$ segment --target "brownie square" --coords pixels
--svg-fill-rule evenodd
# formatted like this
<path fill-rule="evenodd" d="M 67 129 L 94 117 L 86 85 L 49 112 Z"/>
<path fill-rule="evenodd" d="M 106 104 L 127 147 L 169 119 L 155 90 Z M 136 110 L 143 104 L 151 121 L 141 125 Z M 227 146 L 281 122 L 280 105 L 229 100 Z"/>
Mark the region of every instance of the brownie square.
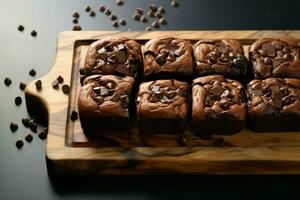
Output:
<path fill-rule="evenodd" d="M 266 38 L 258 40 L 250 46 L 249 53 L 249 58 L 251 61 L 253 67 L 254 77 L 257 79 L 263 79 L 271 77 L 290 78 L 300 78 L 300 49 L 296 41 L 291 41 L 279 39 Z"/>
<path fill-rule="evenodd" d="M 192 46 L 190 42 L 182 39 L 173 38 L 169 37 L 163 37 L 165 38 L 152 39 L 147 42 L 142 48 L 143 55 L 144 69 L 144 76 L 146 80 L 153 79 L 173 79 L 173 78 L 181 80 L 187 79 L 188 77 L 192 76 L 193 69 Z"/>
<path fill-rule="evenodd" d="M 201 40 L 194 44 L 193 46 L 195 62 L 195 76 L 202 76 L 211 75 L 215 74 L 222 75 L 228 78 L 232 78 L 242 80 L 247 74 L 247 59 L 245 58 L 243 48 L 237 40 Z"/>
<path fill-rule="evenodd" d="M 142 67 L 143 69 L 142 61 L 142 57 L 140 44 L 133 40 L 128 39 L 123 37 L 121 38 L 105 38 L 92 43 L 89 47 L 87 53 L 85 61 L 84 70 L 84 75 L 88 76 L 92 74 L 110 75 L 127 76 L 135 77 L 136 78 L 140 75 L 142 75 Z"/>
<path fill-rule="evenodd" d="M 212 75 L 208 76 L 202 77 L 193 80 L 192 93 L 192 114 L 193 128 L 196 133 L 205 135 L 216 134 L 233 134 L 240 131 L 244 128 L 247 109 L 244 90 L 242 84 L 235 80 L 227 79 L 220 75 Z"/>
<path fill-rule="evenodd" d="M 250 127 L 255 131 L 265 132 L 270 131 L 300 131 L 300 80 L 291 78 L 269 78 L 264 80 L 255 80 L 251 81 L 248 85 L 247 91 L 248 101 L 248 109 L 250 121 Z"/>
<path fill-rule="evenodd" d="M 112 75 L 95 75 L 88 77 L 84 80 L 84 84 L 79 93 L 78 100 L 78 108 L 81 124 L 82 127 L 85 133 L 90 133 L 94 134 L 106 132 L 112 132 L 123 131 L 128 129 L 130 124 L 130 117 L 129 108 L 130 102 L 132 95 L 132 88 L 135 82 L 133 77 L 126 76 L 124 77 L 120 77 Z"/>
<path fill-rule="evenodd" d="M 147 82 L 141 84 L 138 91 L 136 104 L 137 106 L 137 118 L 139 131 L 142 133 L 153 133 L 172 134 L 176 134 L 180 133 L 184 131 L 188 114 L 188 84 L 184 82 L 178 81 L 173 79 L 171 80 L 159 80 Z"/>

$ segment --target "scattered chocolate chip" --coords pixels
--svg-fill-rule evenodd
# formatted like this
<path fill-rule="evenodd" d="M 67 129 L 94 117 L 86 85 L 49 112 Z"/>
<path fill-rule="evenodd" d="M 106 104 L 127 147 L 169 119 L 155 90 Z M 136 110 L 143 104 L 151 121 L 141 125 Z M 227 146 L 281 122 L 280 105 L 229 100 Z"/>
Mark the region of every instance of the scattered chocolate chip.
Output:
<path fill-rule="evenodd" d="M 80 25 L 74 25 L 72 30 L 75 31 L 81 31 L 82 29 Z"/>
<path fill-rule="evenodd" d="M 118 17 L 114 14 L 111 14 L 110 17 L 111 20 L 116 20 L 117 18 Z"/>
<path fill-rule="evenodd" d="M 60 82 L 56 79 L 52 82 L 52 86 L 54 89 L 58 89 L 59 83 Z"/>
<path fill-rule="evenodd" d="M 16 132 L 18 129 L 18 124 L 11 122 L 10 125 L 10 129 L 12 132 Z"/>
<path fill-rule="evenodd" d="M 132 16 L 133 19 L 137 21 L 139 21 L 141 17 L 142 16 L 137 13 L 134 13 Z"/>
<path fill-rule="evenodd" d="M 86 12 L 90 12 L 91 11 L 91 7 L 87 5 L 84 7 L 84 9 Z"/>
<path fill-rule="evenodd" d="M 78 24 L 78 18 L 73 18 L 72 23 L 74 24 Z"/>
<path fill-rule="evenodd" d="M 72 16 L 75 18 L 79 18 L 80 16 L 81 15 L 77 12 L 74 12 Z"/>
<path fill-rule="evenodd" d="M 107 8 L 103 5 L 100 5 L 98 10 L 101 12 L 104 12 L 106 9 Z"/>
<path fill-rule="evenodd" d="M 163 8 L 165 7 L 160 6 L 157 11 L 162 14 L 165 14 L 166 12 L 167 11 Z"/>
<path fill-rule="evenodd" d="M 118 20 L 116 20 L 112 22 L 112 26 L 117 27 L 118 27 Z"/>
<path fill-rule="evenodd" d="M 151 11 L 156 12 L 158 8 L 157 7 L 155 4 L 151 4 L 149 8 Z"/>
<path fill-rule="evenodd" d="M 35 83 L 36 88 L 38 91 L 42 89 L 42 81 L 41 80 L 37 80 Z"/>
<path fill-rule="evenodd" d="M 105 13 L 108 17 L 111 13 L 112 12 L 108 9 L 107 10 L 106 8 Z"/>
<path fill-rule="evenodd" d="M 19 150 L 20 149 L 23 147 L 24 143 L 22 140 L 18 140 L 17 142 L 16 140 L 16 146 Z"/>
<path fill-rule="evenodd" d="M 120 97 L 116 92 L 111 96 L 110 101 L 117 102 L 120 98 Z"/>
<path fill-rule="evenodd" d="M 29 143 L 32 142 L 33 138 L 34 137 L 30 134 L 28 134 L 25 136 L 25 140 Z"/>
<path fill-rule="evenodd" d="M 124 20 L 126 19 L 121 18 L 119 21 L 119 24 L 124 26 L 125 25 L 128 23 Z"/>
<path fill-rule="evenodd" d="M 147 27 L 146 26 L 145 31 L 152 31 L 151 27 Z"/>
<path fill-rule="evenodd" d="M 41 140 L 45 140 L 47 137 L 47 133 L 43 131 L 41 131 L 38 135 L 38 136 Z"/>
<path fill-rule="evenodd" d="M 124 5 L 124 1 L 122 0 L 116 0 L 116 5 L 120 6 Z"/>
<path fill-rule="evenodd" d="M 24 28 L 25 29 L 23 25 L 19 25 L 18 28 L 18 30 L 22 32 L 23 30 L 24 32 Z"/>
<path fill-rule="evenodd" d="M 34 29 L 31 33 L 31 36 L 36 37 L 37 35 L 37 33 Z"/>
<path fill-rule="evenodd" d="M 78 113 L 77 112 L 73 110 L 71 113 L 71 117 L 70 117 L 72 121 L 74 121 L 78 119 Z"/>
<path fill-rule="evenodd" d="M 97 14 L 93 11 L 92 11 L 88 14 L 92 17 L 95 17 L 96 15 Z"/>
<path fill-rule="evenodd" d="M 22 119 L 22 123 L 27 129 L 29 127 L 29 123 L 30 119 L 28 118 L 24 118 Z"/>
<path fill-rule="evenodd" d="M 64 94 L 69 94 L 70 90 L 70 89 L 69 85 L 65 84 L 62 86 L 62 90 Z"/>
<path fill-rule="evenodd" d="M 156 18 L 162 18 L 163 17 L 161 13 L 160 12 L 156 12 L 155 15 Z"/>
<path fill-rule="evenodd" d="M 33 77 L 36 75 L 36 71 L 33 69 L 32 68 L 29 72 L 29 75 Z"/>
<path fill-rule="evenodd" d="M 37 127 L 38 127 L 34 119 L 31 119 L 30 121 L 29 119 L 28 126 L 32 132 L 36 133 L 37 131 Z"/>
<path fill-rule="evenodd" d="M 149 10 L 147 14 L 149 17 L 155 17 L 155 12 L 154 12 L 151 10 Z"/>
<path fill-rule="evenodd" d="M 156 29 L 160 28 L 160 26 L 158 22 L 156 21 L 155 21 L 152 23 L 152 27 Z"/>
<path fill-rule="evenodd" d="M 21 91 L 25 90 L 26 86 L 26 84 L 22 82 L 20 82 L 19 86 L 20 90 L 23 90 Z"/>
<path fill-rule="evenodd" d="M 59 83 L 63 83 L 64 82 L 64 78 L 63 77 L 59 75 L 57 78 L 57 79 Z"/>
<path fill-rule="evenodd" d="M 12 82 L 12 80 L 8 77 L 7 76 L 4 80 L 4 84 L 7 86 L 10 86 Z"/>
<path fill-rule="evenodd" d="M 141 16 L 140 20 L 144 23 L 147 23 L 148 21 L 148 20 L 145 16 Z"/>
<path fill-rule="evenodd" d="M 15 103 L 18 107 L 22 102 L 22 98 L 19 96 L 18 95 L 15 99 Z"/>
<path fill-rule="evenodd" d="M 168 24 L 167 23 L 167 22 L 165 18 L 161 18 L 158 20 L 159 24 L 164 25 Z"/>
<path fill-rule="evenodd" d="M 140 8 L 136 8 L 135 11 L 137 14 L 142 15 L 143 14 L 143 10 Z"/>
<path fill-rule="evenodd" d="M 175 7 L 179 7 L 179 4 L 176 0 L 172 0 L 171 3 L 172 6 Z"/>

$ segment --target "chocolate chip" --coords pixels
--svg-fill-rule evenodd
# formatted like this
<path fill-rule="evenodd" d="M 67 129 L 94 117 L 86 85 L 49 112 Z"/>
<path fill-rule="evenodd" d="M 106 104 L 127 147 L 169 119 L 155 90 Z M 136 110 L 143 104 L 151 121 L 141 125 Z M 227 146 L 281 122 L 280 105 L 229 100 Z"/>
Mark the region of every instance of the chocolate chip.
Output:
<path fill-rule="evenodd" d="M 78 113 L 77 112 L 73 110 L 71 113 L 71 117 L 70 117 L 72 121 L 74 121 L 78 119 Z"/>
<path fill-rule="evenodd" d="M 267 65 L 271 65 L 272 64 L 272 60 L 269 58 L 267 57 L 263 59 L 263 62 Z"/>
<path fill-rule="evenodd" d="M 226 91 L 225 89 L 221 95 L 221 97 L 226 97 L 232 92 L 230 90 L 226 89 Z"/>
<path fill-rule="evenodd" d="M 57 79 L 59 83 L 63 83 L 64 82 L 64 78 L 63 77 L 59 75 L 57 78 Z"/>
<path fill-rule="evenodd" d="M 32 120 L 29 120 L 28 125 L 31 131 L 35 133 L 37 132 L 37 127 L 38 127 L 34 119 L 30 119 Z"/>
<path fill-rule="evenodd" d="M 149 17 L 155 17 L 155 12 L 154 12 L 151 10 L 149 10 L 147 14 Z"/>
<path fill-rule="evenodd" d="M 225 43 L 221 42 L 220 44 L 219 42 L 219 46 L 217 48 L 218 51 L 222 53 L 225 53 L 228 49 L 228 48 Z M 228 55 L 229 57 L 229 54 Z"/>
<path fill-rule="evenodd" d="M 207 97 L 205 101 L 205 106 L 206 106 L 210 107 L 214 105 L 214 101 L 212 100 L 208 97 Z"/>
<path fill-rule="evenodd" d="M 124 3 L 124 1 L 122 0 L 116 0 L 116 4 L 119 6 L 122 6 Z"/>
<path fill-rule="evenodd" d="M 97 14 L 93 11 L 92 11 L 88 14 L 92 17 L 95 17 L 96 15 Z"/>
<path fill-rule="evenodd" d="M 60 82 L 56 79 L 52 82 L 52 86 L 54 89 L 58 89 L 59 83 Z"/>
<path fill-rule="evenodd" d="M 162 18 L 163 17 L 161 13 L 157 12 L 154 14 L 156 18 Z"/>
<path fill-rule="evenodd" d="M 281 50 L 285 53 L 289 53 L 290 52 L 290 48 L 287 46 L 286 46 Z"/>
<path fill-rule="evenodd" d="M 78 24 L 78 19 L 77 18 L 73 18 L 72 23 L 74 24 Z"/>
<path fill-rule="evenodd" d="M 18 107 L 22 102 L 22 98 L 19 96 L 18 95 L 15 99 L 15 103 Z"/>
<path fill-rule="evenodd" d="M 292 60 L 292 56 L 289 54 L 285 54 L 283 57 L 283 59 L 288 61 L 291 60 Z"/>
<path fill-rule="evenodd" d="M 124 108 L 128 107 L 129 101 L 128 95 L 122 95 L 120 98 L 120 100 L 122 104 L 122 105 Z"/>
<path fill-rule="evenodd" d="M 295 96 L 290 95 L 289 96 L 285 96 L 282 100 L 282 101 L 284 105 L 288 105 L 293 103 L 297 100 L 293 97 Z"/>
<path fill-rule="evenodd" d="M 36 71 L 33 69 L 32 68 L 29 72 L 29 75 L 33 77 L 36 75 Z"/>
<path fill-rule="evenodd" d="M 271 44 L 269 43 L 263 43 L 261 49 L 261 50 L 266 52 L 270 50 L 275 51 L 275 47 Z"/>
<path fill-rule="evenodd" d="M 122 18 L 119 20 L 120 25 L 124 25 L 123 26 L 127 24 L 126 20 Z"/>
<path fill-rule="evenodd" d="M 178 2 L 176 0 L 172 0 L 171 3 L 172 6 L 175 7 L 179 7 L 180 6 Z"/>
<path fill-rule="evenodd" d="M 82 30 L 81 26 L 77 25 L 74 25 L 72 29 L 74 31 L 81 31 Z"/>
<path fill-rule="evenodd" d="M 275 57 L 276 53 L 275 54 L 275 49 L 274 48 L 267 51 L 267 56 L 271 57 Z"/>
<path fill-rule="evenodd" d="M 29 123 L 30 119 L 28 118 L 24 118 L 22 119 L 22 123 L 27 129 L 29 127 Z"/>
<path fill-rule="evenodd" d="M 84 8 L 84 9 L 86 12 L 90 12 L 91 11 L 91 7 L 88 5 L 87 4 Z"/>
<path fill-rule="evenodd" d="M 140 8 L 136 8 L 135 11 L 137 14 L 142 15 L 143 14 L 143 10 Z"/>
<path fill-rule="evenodd" d="M 36 88 L 39 92 L 42 88 L 42 81 L 41 80 L 37 80 L 35 83 Z"/>
<path fill-rule="evenodd" d="M 103 5 L 100 5 L 98 10 L 101 12 L 104 12 L 106 9 L 107 8 Z"/>
<path fill-rule="evenodd" d="M 118 24 L 118 20 L 116 20 L 112 22 L 112 26 L 116 27 L 120 26 Z"/>
<path fill-rule="evenodd" d="M 271 86 L 270 88 L 273 95 L 278 93 L 279 91 L 280 93 L 280 87 L 278 86 Z"/>
<path fill-rule="evenodd" d="M 225 110 L 228 110 L 230 107 L 230 103 L 226 100 L 221 100 L 219 105 L 220 105 L 221 108 Z"/>
<path fill-rule="evenodd" d="M 259 96 L 263 95 L 263 94 L 262 90 L 254 90 L 252 91 L 254 95 L 255 96 Z"/>
<path fill-rule="evenodd" d="M 31 33 L 31 36 L 36 37 L 37 35 L 37 33 L 34 29 Z"/>
<path fill-rule="evenodd" d="M 142 16 L 137 13 L 134 13 L 132 16 L 133 19 L 137 21 L 139 21 L 141 17 Z"/>
<path fill-rule="evenodd" d="M 156 21 L 155 21 L 152 23 L 152 27 L 156 29 L 160 28 L 160 26 L 158 22 Z"/>
<path fill-rule="evenodd" d="M 107 10 L 106 8 L 105 13 L 108 17 L 111 13 L 112 12 L 108 9 Z"/>
<path fill-rule="evenodd" d="M 155 4 L 151 4 L 149 8 L 151 11 L 156 12 L 158 8 L 157 7 Z"/>
<path fill-rule="evenodd" d="M 39 133 L 38 136 L 41 140 L 45 140 L 47 137 L 47 133 L 43 131 Z"/>
<path fill-rule="evenodd" d="M 118 17 L 114 14 L 111 14 L 110 17 L 111 20 L 116 20 L 117 18 Z"/>
<path fill-rule="evenodd" d="M 100 90 L 99 91 L 101 96 L 107 96 L 108 94 L 108 89 L 104 87 L 100 87 Z"/>
<path fill-rule="evenodd" d="M 18 124 L 11 122 L 10 125 L 10 129 L 12 132 L 16 132 L 18 129 Z"/>
<path fill-rule="evenodd" d="M 148 21 L 148 20 L 145 16 L 141 16 L 141 19 L 140 19 L 143 23 L 147 23 Z"/>
<path fill-rule="evenodd" d="M 167 11 L 163 8 L 165 7 L 160 6 L 157 11 L 162 14 L 165 14 L 166 12 Z"/>
<path fill-rule="evenodd" d="M 80 16 L 81 15 L 77 12 L 74 12 L 72 16 L 75 18 L 79 18 Z"/>
<path fill-rule="evenodd" d="M 167 23 L 167 22 L 165 18 L 161 18 L 158 20 L 159 24 L 164 25 L 168 24 Z"/>
<path fill-rule="evenodd" d="M 120 97 L 116 92 L 111 96 L 110 101 L 117 102 L 120 98 Z"/>
<path fill-rule="evenodd" d="M 12 80 L 8 77 L 7 76 L 4 80 L 4 84 L 7 86 L 10 86 L 12 82 Z"/>
<path fill-rule="evenodd" d="M 108 82 L 106 85 L 107 88 L 112 89 L 114 88 L 114 84 L 112 82 Z"/>
<path fill-rule="evenodd" d="M 212 54 L 208 54 L 207 57 L 209 63 L 213 64 L 217 62 L 217 57 Z"/>
<path fill-rule="evenodd" d="M 17 148 L 20 149 L 23 147 L 24 143 L 22 140 L 17 140 L 15 145 L 16 145 Z"/>
<path fill-rule="evenodd" d="M 156 58 L 156 62 L 160 65 L 164 65 L 166 62 L 166 58 L 169 56 L 165 54 L 161 54 L 161 52 Z"/>
<path fill-rule="evenodd" d="M 217 85 L 215 86 L 213 86 L 210 90 L 210 92 L 211 94 L 220 96 L 223 92 L 224 91 L 222 87 Z"/>
<path fill-rule="evenodd" d="M 23 30 L 24 32 L 24 28 L 25 29 L 23 25 L 19 25 L 18 28 L 18 30 L 22 32 Z"/>
<path fill-rule="evenodd" d="M 152 31 L 151 27 L 147 27 L 146 26 L 145 31 Z"/>
<path fill-rule="evenodd" d="M 21 91 L 25 90 L 26 86 L 26 84 L 22 82 L 20 82 L 19 86 L 20 90 L 23 90 Z"/>
<path fill-rule="evenodd" d="M 62 87 L 62 90 L 64 94 L 69 94 L 70 92 L 70 86 L 66 84 L 65 83 Z"/>
<path fill-rule="evenodd" d="M 29 143 L 32 142 L 33 138 L 34 137 L 30 134 L 29 134 L 25 136 L 25 140 Z"/>

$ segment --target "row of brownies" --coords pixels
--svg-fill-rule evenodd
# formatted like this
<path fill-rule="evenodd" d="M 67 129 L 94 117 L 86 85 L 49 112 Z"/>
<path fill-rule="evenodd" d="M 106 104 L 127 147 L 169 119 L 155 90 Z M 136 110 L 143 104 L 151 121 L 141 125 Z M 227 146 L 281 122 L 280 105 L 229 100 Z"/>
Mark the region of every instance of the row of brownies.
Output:
<path fill-rule="evenodd" d="M 91 44 L 88 50 L 84 67 L 81 72 L 84 77 L 78 99 L 78 107 L 82 128 L 87 133 L 96 133 L 122 131 L 128 130 L 132 121 L 137 121 L 139 131 L 145 133 L 182 133 L 190 120 L 195 132 L 201 134 L 231 134 L 241 131 L 249 121 L 249 127 L 255 131 L 300 131 L 300 48 L 296 42 L 279 39 L 259 39 L 249 47 L 249 65 L 244 53 L 243 48 L 237 40 L 201 40 L 192 45 L 190 41 L 176 38 L 167 37 L 148 40 L 143 46 L 133 40 L 122 38 L 107 38 L 99 40 Z"/>

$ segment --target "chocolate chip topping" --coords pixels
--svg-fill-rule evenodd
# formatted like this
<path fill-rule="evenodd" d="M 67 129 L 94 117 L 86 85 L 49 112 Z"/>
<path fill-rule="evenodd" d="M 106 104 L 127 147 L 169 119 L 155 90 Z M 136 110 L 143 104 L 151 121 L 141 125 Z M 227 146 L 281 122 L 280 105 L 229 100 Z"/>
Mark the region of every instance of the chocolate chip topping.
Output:
<path fill-rule="evenodd" d="M 6 77 L 4 81 L 4 83 L 6 86 L 10 86 L 12 82 L 12 80 L 10 78 Z"/>
<path fill-rule="evenodd" d="M 28 134 L 25 136 L 25 140 L 29 143 L 32 142 L 33 138 L 34 137 L 30 134 Z"/>
<path fill-rule="evenodd" d="M 10 129 L 12 132 L 16 132 L 18 129 L 18 124 L 11 122 L 10 127 Z"/>
<path fill-rule="evenodd" d="M 22 140 L 17 140 L 16 142 L 16 146 L 19 150 L 20 149 L 23 147 L 24 143 Z"/>
<path fill-rule="evenodd" d="M 159 102 L 168 104 L 173 102 L 182 97 L 187 95 L 185 91 L 183 89 L 179 88 L 174 89 L 170 89 L 170 87 L 161 87 L 158 85 L 154 85 L 149 88 L 151 92 L 149 99 L 150 102 Z"/>

